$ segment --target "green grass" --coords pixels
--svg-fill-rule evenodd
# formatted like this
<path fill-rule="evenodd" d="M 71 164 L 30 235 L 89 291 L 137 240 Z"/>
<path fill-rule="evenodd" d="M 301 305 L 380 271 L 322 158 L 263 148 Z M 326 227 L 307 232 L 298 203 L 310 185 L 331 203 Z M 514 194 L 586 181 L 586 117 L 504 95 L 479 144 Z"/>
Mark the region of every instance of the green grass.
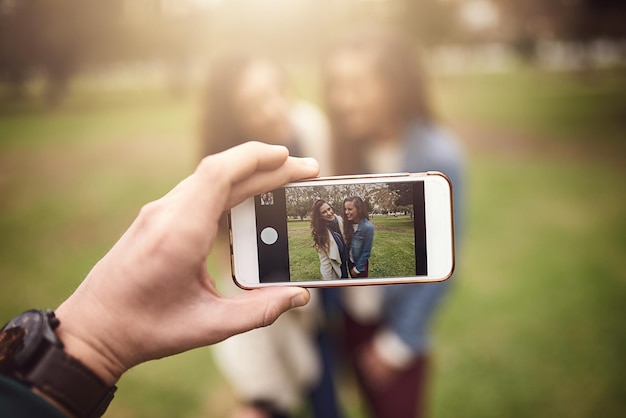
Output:
<path fill-rule="evenodd" d="M 467 228 L 460 247 L 457 279 L 434 327 L 436 345 L 430 408 L 433 417 L 619 417 L 626 408 L 625 378 L 626 328 L 622 323 L 626 315 L 626 223 L 625 168 L 597 157 L 550 155 L 483 154 L 469 148 Z M 197 156 L 193 100 L 176 101 L 159 92 L 100 94 L 77 92 L 66 105 L 49 112 L 34 104 L 1 104 L 0 114 L 0 322 L 30 307 L 55 307 L 78 284 L 92 266 L 116 240 L 146 201 L 159 197 L 194 168 Z M 434 88 L 446 120 L 514 134 L 533 135 L 564 149 L 571 140 L 593 149 L 604 137 L 617 155 L 623 154 L 624 118 L 611 119 L 622 110 L 626 95 L 621 85 L 623 70 L 591 73 L 590 83 L 572 74 L 545 74 L 534 71 L 496 75 L 479 75 L 437 78 Z M 203 349 L 137 367 L 123 378 L 108 417 L 226 417 L 235 400 L 213 365 L 209 350 Z M 350 418 L 361 417 L 354 390 L 343 387 L 342 392 Z M 311 247 L 308 264 L 316 271 L 320 263 Z M 309 235 L 306 221 L 303 236 Z"/>
<path fill-rule="evenodd" d="M 375 229 L 374 242 L 372 246 L 372 254 L 370 258 L 369 271 L 369 277 L 406 277 L 415 275 L 415 247 L 413 225 L 413 220 L 406 216 L 390 217 L 383 215 L 370 217 Z"/>
<path fill-rule="evenodd" d="M 298 281 L 316 280 L 320 278 L 320 264 L 316 249 L 312 245 L 312 240 L 309 220 L 288 220 L 288 227 L 289 257 L 291 281 Z"/>
<path fill-rule="evenodd" d="M 369 260 L 369 277 L 406 277 L 415 275 L 414 238 L 412 219 L 407 216 L 392 217 L 381 215 L 370 217 L 375 229 L 371 256 Z M 288 233 L 290 264 L 291 281 L 311 281 L 320 279 L 320 264 L 317 250 L 313 247 L 310 226 L 310 220 L 306 219 L 304 221 L 288 220 Z"/>
<path fill-rule="evenodd" d="M 125 140 L 131 137 L 154 135 L 158 137 L 177 135 L 181 133 L 189 134 L 196 127 L 192 103 L 187 99 L 172 100 L 165 91 L 150 89 L 127 92 L 111 92 L 104 94 L 87 89 L 78 91 L 67 99 L 60 108 L 50 109 L 33 99 L 24 103 L 0 103 L 0 143 L 4 149 L 16 147 L 39 146 L 46 143 L 56 146 L 76 141 L 87 140 L 109 141 L 114 140 Z"/>
<path fill-rule="evenodd" d="M 436 332 L 440 349 L 437 356 L 438 374 L 433 408 L 437 417 L 475 416 L 488 417 L 565 416 L 620 416 L 626 405 L 621 381 L 626 374 L 626 366 L 622 359 L 626 345 L 626 331 L 621 320 L 626 314 L 626 270 L 622 262 L 626 246 L 626 222 L 623 216 L 626 198 L 617 191 L 623 181 L 623 171 L 580 161 L 560 162 L 537 158 L 515 162 L 476 158 L 472 163 L 471 200 L 467 236 L 462 245 L 456 288 L 439 320 Z"/>
<path fill-rule="evenodd" d="M 448 121 L 488 127 L 504 132 L 544 137 L 565 141 L 601 142 L 605 141 L 624 143 L 624 132 L 626 128 L 626 79 L 623 68 L 593 72 L 558 72 L 546 73 L 530 68 L 508 73 L 434 77 L 434 95 L 443 118 Z"/>

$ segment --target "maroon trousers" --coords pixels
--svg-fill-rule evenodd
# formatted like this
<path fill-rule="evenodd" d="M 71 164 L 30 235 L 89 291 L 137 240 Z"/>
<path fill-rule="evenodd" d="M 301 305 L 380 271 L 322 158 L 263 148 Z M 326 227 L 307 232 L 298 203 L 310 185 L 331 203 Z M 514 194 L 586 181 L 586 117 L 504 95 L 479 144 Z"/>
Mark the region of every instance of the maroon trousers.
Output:
<path fill-rule="evenodd" d="M 361 325 L 346 315 L 345 328 L 346 346 L 354 367 L 358 384 L 367 404 L 371 416 L 375 418 L 422 418 L 425 414 L 425 396 L 428 373 L 428 363 L 426 354 L 419 356 L 405 369 L 399 372 L 397 378 L 386 387 L 381 389 L 375 389 L 366 384 L 363 372 L 355 362 L 356 354 L 361 347 L 371 341 L 380 325 Z"/>

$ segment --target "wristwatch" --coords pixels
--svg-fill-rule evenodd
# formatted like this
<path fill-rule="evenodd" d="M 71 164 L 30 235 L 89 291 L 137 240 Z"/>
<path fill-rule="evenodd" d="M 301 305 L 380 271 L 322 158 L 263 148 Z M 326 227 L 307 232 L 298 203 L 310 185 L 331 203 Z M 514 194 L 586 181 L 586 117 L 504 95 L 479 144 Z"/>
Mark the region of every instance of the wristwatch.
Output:
<path fill-rule="evenodd" d="M 60 404 L 77 417 L 99 417 L 103 415 L 111 401 L 117 388 L 109 386 L 78 360 L 65 353 L 63 344 L 54 332 L 60 323 L 52 310 L 29 310 L 16 317 L 3 327 L 0 333 L 0 373 L 10 376 L 38 390 Z"/>

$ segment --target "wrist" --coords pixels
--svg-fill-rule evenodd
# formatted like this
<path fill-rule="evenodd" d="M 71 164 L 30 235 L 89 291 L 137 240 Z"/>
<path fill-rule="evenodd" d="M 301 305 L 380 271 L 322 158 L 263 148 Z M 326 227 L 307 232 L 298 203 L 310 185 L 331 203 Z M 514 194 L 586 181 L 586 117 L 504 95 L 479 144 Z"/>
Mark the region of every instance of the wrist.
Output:
<path fill-rule="evenodd" d="M 95 355 L 82 347 L 65 332 L 58 332 L 61 323 L 53 311 L 30 309 L 10 320 L 0 331 L 1 348 L 0 363 L 3 373 L 21 382 L 66 414 L 81 417 L 100 417 L 104 412 L 113 398 L 116 388 L 112 384 L 114 380 L 111 375 L 102 370 L 102 362 L 94 361 Z M 61 335 L 70 343 L 71 350 L 66 350 Z"/>
<path fill-rule="evenodd" d="M 61 325 L 57 333 L 65 348 L 64 351 L 69 355 L 77 359 L 109 386 L 114 386 L 124 372 L 120 367 L 116 367 L 113 362 L 89 344 L 65 330 Z"/>
<path fill-rule="evenodd" d="M 60 325 L 55 332 L 64 345 L 64 351 L 81 362 L 108 385 L 113 387 L 127 369 L 116 357 L 107 345 L 99 342 L 95 337 L 90 336 L 89 329 L 93 329 L 102 330 L 102 328 L 90 326 L 83 322 L 85 317 L 75 312 L 70 313 L 64 309 L 65 305 L 62 305 L 57 309 L 56 314 L 60 321 Z"/>

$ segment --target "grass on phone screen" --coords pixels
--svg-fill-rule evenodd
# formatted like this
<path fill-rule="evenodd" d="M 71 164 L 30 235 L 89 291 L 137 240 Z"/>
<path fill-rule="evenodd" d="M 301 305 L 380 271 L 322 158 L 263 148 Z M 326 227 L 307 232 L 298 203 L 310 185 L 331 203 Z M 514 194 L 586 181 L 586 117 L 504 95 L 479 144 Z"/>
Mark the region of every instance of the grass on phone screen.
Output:
<path fill-rule="evenodd" d="M 406 215 L 398 216 L 377 215 L 369 217 L 375 228 L 373 247 L 369 263 L 369 277 L 406 277 L 415 275 L 413 219 Z M 320 263 L 317 251 L 314 247 L 310 227 L 310 217 L 303 220 L 289 219 L 288 224 L 288 231 L 291 281 L 320 280 Z"/>

